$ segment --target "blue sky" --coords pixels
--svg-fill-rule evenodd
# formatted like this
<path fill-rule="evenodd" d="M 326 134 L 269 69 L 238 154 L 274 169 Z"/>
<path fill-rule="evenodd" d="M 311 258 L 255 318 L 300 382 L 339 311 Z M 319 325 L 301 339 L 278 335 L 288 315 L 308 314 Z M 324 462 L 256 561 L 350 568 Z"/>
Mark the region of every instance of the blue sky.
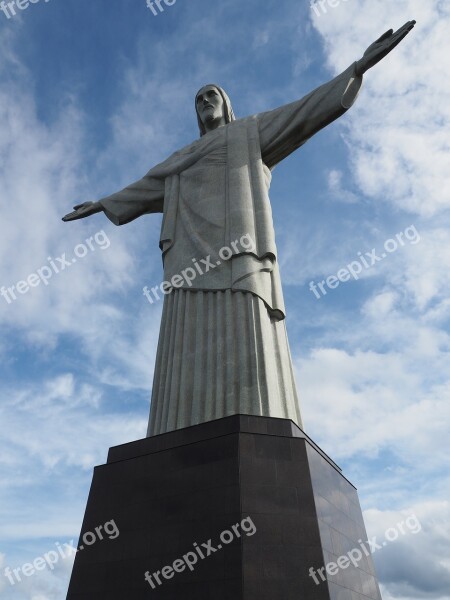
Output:
<path fill-rule="evenodd" d="M 360 96 L 352 109 L 275 169 L 271 195 L 290 340 L 306 430 L 342 467 L 359 492 L 369 534 L 379 536 L 412 513 L 421 521 L 421 533 L 402 536 L 374 555 L 385 600 L 450 600 L 450 531 L 448 434 L 450 406 L 450 212 L 449 156 L 450 88 L 448 73 L 450 7 L 441 0 L 347 0 L 317 16 L 306 1 L 179 0 L 156 17 L 143 0 L 104 2 L 41 0 L 9 19 L 0 11 L 0 286 L 11 287 L 63 255 L 87 254 L 10 302 L 0 296 L 0 448 L 0 597 L 6 600 L 55 600 L 65 597 L 72 564 L 69 559 L 12 587 L 2 575 L 5 566 L 17 567 L 78 536 L 94 465 L 104 463 L 109 447 L 145 436 L 161 307 L 147 303 L 141 288 L 159 284 L 163 275 L 158 244 L 161 216 L 149 215 L 118 229 L 102 215 L 67 225 L 60 220 L 73 204 L 106 196 L 137 179 L 169 154 L 198 137 L 193 95 L 204 83 L 217 82 L 228 91 L 238 118 L 296 100 L 352 63 L 384 30 L 417 18 L 417 28 L 389 57 L 367 74 Z M 308 286 L 326 279 L 373 249 L 387 257 L 318 299 Z M 385 241 L 410 232 L 394 252 L 384 252 Z"/>

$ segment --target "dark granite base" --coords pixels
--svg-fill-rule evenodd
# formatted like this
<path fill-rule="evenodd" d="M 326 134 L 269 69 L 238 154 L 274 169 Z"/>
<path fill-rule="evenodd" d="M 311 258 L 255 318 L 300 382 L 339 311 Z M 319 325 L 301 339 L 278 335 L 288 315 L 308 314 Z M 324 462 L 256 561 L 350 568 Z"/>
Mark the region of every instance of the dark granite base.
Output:
<path fill-rule="evenodd" d="M 77 554 L 68 593 L 67 600 L 134 600 L 151 598 L 162 600 L 381 600 L 371 558 L 363 554 L 357 566 L 349 565 L 332 575 L 323 571 L 326 582 L 322 581 L 318 570 L 354 549 L 360 548 L 366 534 L 356 490 L 342 475 L 339 469 L 292 421 L 248 416 L 233 416 L 110 449 L 107 465 L 96 467 L 80 538 L 112 519 L 120 532 L 116 539 L 105 537 Z M 188 554 L 193 564 L 191 570 L 177 560 Z M 149 583 L 144 576 L 159 572 Z M 311 566 L 315 571 L 316 584 L 310 573 Z"/>

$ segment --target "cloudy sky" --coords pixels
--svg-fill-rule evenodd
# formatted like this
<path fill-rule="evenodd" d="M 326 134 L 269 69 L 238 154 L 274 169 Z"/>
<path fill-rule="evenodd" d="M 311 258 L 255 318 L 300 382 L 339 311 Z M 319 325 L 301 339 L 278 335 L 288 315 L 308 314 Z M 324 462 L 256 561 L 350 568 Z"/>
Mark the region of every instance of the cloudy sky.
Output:
<path fill-rule="evenodd" d="M 124 227 L 115 227 L 102 215 L 65 225 L 60 219 L 75 203 L 104 197 L 142 176 L 149 168 L 198 136 L 192 99 L 200 86 L 213 80 L 227 89 L 238 117 L 266 110 L 297 99 L 350 65 L 384 31 L 415 17 L 418 26 L 398 48 L 368 74 L 355 107 L 276 168 L 271 195 L 287 312 L 287 322 L 306 432 L 335 459 L 358 488 L 369 535 L 383 539 L 385 531 L 414 514 L 421 524 L 421 532 L 408 531 L 374 555 L 384 600 L 450 600 L 450 493 L 448 444 L 450 404 L 450 80 L 448 73 L 450 6 L 447 0 L 351 0 L 313 10 L 307 0 L 188 0 L 178 0 L 155 17 L 143 0 L 104 2 L 42 0 L 15 14 L 0 12 L 0 287 L 18 286 L 22 293 L 0 295 L 0 598 L 7 600 L 59 600 L 65 596 L 71 569 L 70 558 L 13 586 L 3 575 L 4 567 L 18 567 L 78 537 L 94 465 L 105 462 L 108 447 L 145 437 L 161 307 L 144 299 L 142 287 L 158 285 L 163 274 L 158 243 L 161 216 L 148 215 Z M 360 273 L 336 287 L 335 275 L 356 260 Z M 28 289 L 17 283 L 31 277 Z"/>

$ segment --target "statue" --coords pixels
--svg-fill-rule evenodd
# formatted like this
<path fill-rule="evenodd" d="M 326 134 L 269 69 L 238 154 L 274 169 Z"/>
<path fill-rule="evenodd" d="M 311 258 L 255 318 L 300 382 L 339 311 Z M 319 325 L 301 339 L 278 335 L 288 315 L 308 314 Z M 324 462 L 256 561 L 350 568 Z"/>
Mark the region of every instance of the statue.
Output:
<path fill-rule="evenodd" d="M 159 212 L 164 214 L 160 242 L 164 264 L 165 296 L 152 393 L 148 437 L 235 414 L 248 414 L 291 419 L 302 428 L 297 394 L 285 325 L 285 311 L 279 273 L 269 194 L 272 169 L 320 130 L 345 113 L 353 104 L 361 86 L 363 74 L 388 54 L 414 27 L 416 21 L 409 21 L 395 33 L 391 29 L 369 46 L 363 57 L 338 76 L 301 99 L 271 111 L 236 120 L 229 98 L 222 88 L 214 84 L 203 87 L 196 95 L 195 105 L 201 137 L 151 169 L 142 179 L 99 201 L 80 204 L 62 220 L 71 221 L 102 212 L 116 225 L 123 225 L 144 214 Z M 235 250 L 225 260 L 222 248 Z M 189 269 L 198 276 L 181 277 Z"/>

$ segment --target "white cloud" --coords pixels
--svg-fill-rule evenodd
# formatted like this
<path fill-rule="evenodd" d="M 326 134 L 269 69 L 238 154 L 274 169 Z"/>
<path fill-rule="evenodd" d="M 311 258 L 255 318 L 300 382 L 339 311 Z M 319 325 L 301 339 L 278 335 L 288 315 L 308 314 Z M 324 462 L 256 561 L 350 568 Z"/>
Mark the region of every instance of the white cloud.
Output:
<path fill-rule="evenodd" d="M 376 453 L 388 448 L 408 462 L 414 457 L 432 464 L 428 449 L 439 440 L 443 443 L 449 416 L 447 408 L 450 387 L 447 370 L 450 341 L 447 331 L 450 293 L 448 215 L 450 192 L 448 181 L 449 149 L 444 126 L 450 122 L 448 78 L 441 73 L 445 63 L 442 58 L 449 48 L 447 32 L 450 22 L 448 6 L 436 1 L 425 3 L 414 0 L 402 0 L 388 5 L 376 0 L 343 3 L 313 21 L 324 40 L 329 64 L 334 71 L 339 71 L 360 55 L 369 42 L 391 26 L 395 29 L 409 19 L 417 19 L 416 27 L 388 58 L 366 74 L 363 91 L 345 122 L 346 139 L 356 184 L 362 194 L 375 203 L 385 202 L 390 205 L 391 218 L 397 222 L 404 211 L 416 214 L 405 217 L 416 226 L 421 238 L 420 244 L 405 246 L 374 267 L 370 274 L 374 276 L 365 296 L 355 294 L 351 328 L 345 327 L 331 297 L 324 310 L 329 311 L 315 349 L 301 364 L 299 382 L 303 390 L 306 419 L 318 431 L 324 428 L 334 450 L 339 453 Z M 350 245 L 357 249 L 355 238 L 345 237 L 332 251 L 320 240 L 314 245 L 319 273 L 326 262 L 329 274 L 336 272 L 330 265 L 331 254 L 336 265 Z M 344 180 L 337 169 L 328 182 L 341 194 Z M 365 223 L 361 232 L 374 234 Z M 322 372 L 328 373 L 326 382 L 320 381 Z M 339 448 L 339 438 L 343 435 L 346 443 Z M 356 292 L 359 284 L 350 284 Z M 374 219 L 380 220 L 374 209 Z"/>
<path fill-rule="evenodd" d="M 104 367 L 99 368 L 96 362 L 109 354 L 109 379 L 117 381 L 125 388 L 144 388 L 150 390 L 154 355 L 157 337 L 157 319 L 160 307 L 150 308 L 143 297 L 142 288 L 149 280 L 158 282 L 162 275 L 160 252 L 157 246 L 158 216 L 152 221 L 148 220 L 126 232 L 110 224 L 102 215 L 85 221 L 67 224 L 61 222 L 61 216 L 70 210 L 72 203 L 94 198 L 102 186 L 104 196 L 114 190 L 106 188 L 101 169 L 96 191 L 87 180 L 88 165 L 84 163 L 87 150 L 86 121 L 75 96 L 67 92 L 64 110 L 54 110 L 53 122 L 45 124 L 39 120 L 33 94 L 32 76 L 21 63 L 14 52 L 15 38 L 10 34 L 3 39 L 3 67 L 15 68 L 13 83 L 10 78 L 0 85 L 0 161 L 4 167 L 0 176 L 0 185 L 5 199 L 0 226 L 0 284 L 7 288 L 16 287 L 7 297 L 0 297 L 0 322 L 4 331 L 0 347 L 0 352 L 6 363 L 13 364 L 24 348 L 33 348 L 41 360 L 50 359 L 50 352 L 55 351 L 64 335 L 79 342 L 88 370 L 94 380 L 101 381 L 107 371 Z M 22 295 L 17 292 L 16 285 L 44 267 L 49 270 L 51 262 L 60 268 L 45 285 L 42 281 Z M 64 252 L 70 263 L 76 246 L 93 237 L 93 250 L 63 270 L 58 259 Z M 144 255 L 149 252 L 149 239 L 153 257 L 149 262 Z M 121 134 L 114 141 L 121 149 L 123 138 Z M 137 322 L 136 315 L 148 325 L 145 329 Z M 129 127 L 133 132 L 133 123 L 142 123 L 130 117 Z M 149 137 L 158 148 L 157 138 L 153 135 Z M 140 175 L 148 171 L 148 163 Z"/>
<path fill-rule="evenodd" d="M 450 23 L 450 13 L 447 5 L 436 0 L 425 3 L 418 0 L 403 0 L 387 5 L 380 0 L 361 0 L 341 5 L 330 13 L 314 20 L 315 25 L 325 41 L 329 63 L 335 71 L 341 69 L 361 55 L 370 40 L 374 41 L 381 33 L 390 27 L 396 29 L 409 19 L 417 19 L 417 26 L 390 55 L 366 74 L 364 88 L 352 111 L 352 118 L 347 121 L 347 138 L 356 181 L 366 196 L 389 203 L 395 208 L 430 217 L 450 208 L 450 184 L 448 178 L 450 158 L 447 130 L 450 125 L 450 87 L 443 58 L 450 52 L 450 42 L 447 34 Z"/>
<path fill-rule="evenodd" d="M 357 196 L 353 193 L 347 190 L 343 189 L 342 185 L 343 181 L 343 173 L 338 170 L 332 169 L 328 174 L 328 184 L 331 195 L 332 194 L 333 198 L 347 203 L 354 203 L 358 201 Z"/>
<path fill-rule="evenodd" d="M 90 469 L 95 464 L 103 461 L 105 449 L 115 439 L 127 440 L 126 435 L 135 435 L 137 439 L 144 434 L 143 419 L 127 414 L 118 413 L 112 408 L 108 409 L 103 398 L 103 393 L 88 384 L 75 384 L 74 374 L 67 374 L 41 382 L 41 390 L 36 390 L 33 384 L 11 389 L 2 389 L 3 400 L 1 410 L 3 427 L 0 436 L 3 446 L 15 449 L 14 456 L 21 457 L 18 466 L 26 465 L 29 460 L 38 461 L 45 469 L 53 469 L 58 463 Z"/>
<path fill-rule="evenodd" d="M 383 580 L 384 593 L 383 598 L 401 600 L 413 598 L 430 598 L 445 600 L 450 599 L 450 564 L 448 560 L 448 550 L 450 546 L 450 505 L 448 501 L 431 501 L 407 507 L 401 511 L 384 510 L 384 511 L 372 509 L 365 512 L 364 516 L 367 528 L 370 533 L 369 537 L 376 536 L 377 543 L 381 544 L 388 534 L 387 539 L 397 537 L 395 541 L 387 542 L 386 546 L 376 551 L 374 555 L 378 576 Z"/>
<path fill-rule="evenodd" d="M 21 582 L 16 582 L 12 585 L 6 580 L 2 594 L 2 599 L 7 600 L 60 600 L 66 596 L 68 582 L 73 564 L 73 558 L 68 558 L 56 564 L 54 570 L 47 569 L 43 571 L 36 572 L 29 577 L 21 576 Z M 31 563 L 38 556 L 34 556 L 30 558 Z M 18 566 L 14 565 L 15 569 Z"/>

